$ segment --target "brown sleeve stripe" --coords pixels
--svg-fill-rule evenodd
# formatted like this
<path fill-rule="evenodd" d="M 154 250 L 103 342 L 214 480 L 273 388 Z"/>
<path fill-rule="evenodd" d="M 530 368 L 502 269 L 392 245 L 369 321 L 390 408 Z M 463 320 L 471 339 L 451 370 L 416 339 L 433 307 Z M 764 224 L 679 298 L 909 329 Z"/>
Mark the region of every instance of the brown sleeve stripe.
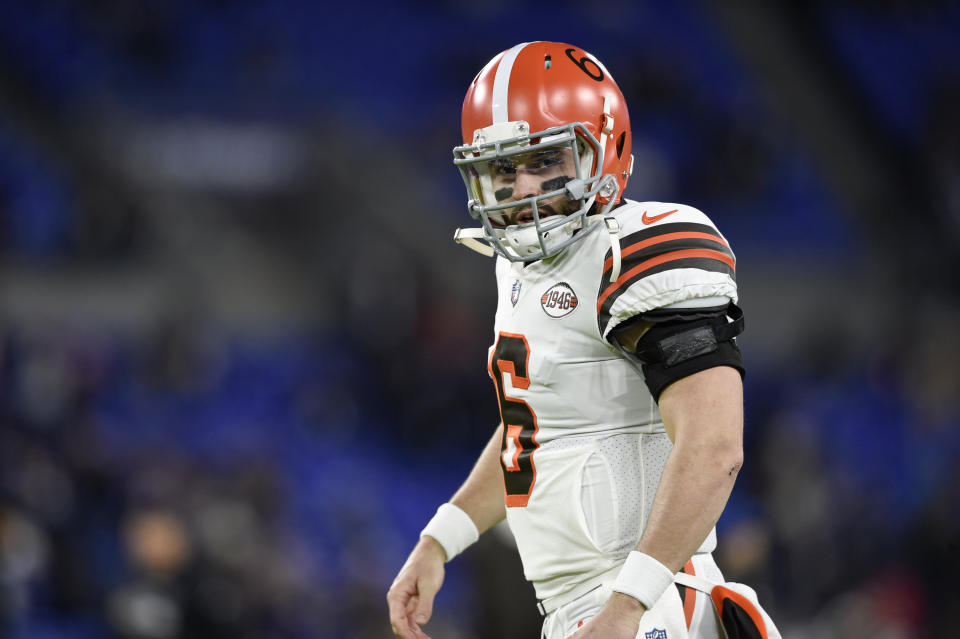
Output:
<path fill-rule="evenodd" d="M 621 274 L 617 281 L 606 288 L 598 299 L 597 308 L 599 313 L 605 301 L 625 284 L 640 279 L 655 267 L 668 263 L 689 260 L 689 258 L 704 258 L 718 261 L 730 268 L 720 269 L 731 273 L 735 272 L 735 261 L 727 254 L 716 250 L 706 249 L 683 249 L 669 252 L 647 260 Z M 675 264 L 672 268 L 685 268 L 684 264 Z M 718 270 L 712 268 L 708 270 Z"/>
<path fill-rule="evenodd" d="M 729 249 L 728 243 L 721 237 L 713 233 L 689 231 L 687 232 L 678 232 L 666 233 L 641 240 L 629 245 L 625 248 L 621 249 L 621 257 L 625 258 L 637 252 L 662 243 L 680 240 L 706 240 L 710 242 L 718 243 Z M 604 274 L 611 270 L 613 261 L 612 256 L 606 258 L 603 267 Z"/>

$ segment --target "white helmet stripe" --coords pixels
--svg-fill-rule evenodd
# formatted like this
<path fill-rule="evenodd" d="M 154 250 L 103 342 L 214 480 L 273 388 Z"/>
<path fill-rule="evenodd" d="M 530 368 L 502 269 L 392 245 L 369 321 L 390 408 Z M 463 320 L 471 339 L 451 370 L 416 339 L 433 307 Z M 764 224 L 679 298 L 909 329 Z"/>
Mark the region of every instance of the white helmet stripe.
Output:
<path fill-rule="evenodd" d="M 492 124 L 508 122 L 508 91 L 510 78 L 513 66 L 517 56 L 528 43 L 520 43 L 505 52 L 499 63 L 495 76 L 492 94 Z"/>

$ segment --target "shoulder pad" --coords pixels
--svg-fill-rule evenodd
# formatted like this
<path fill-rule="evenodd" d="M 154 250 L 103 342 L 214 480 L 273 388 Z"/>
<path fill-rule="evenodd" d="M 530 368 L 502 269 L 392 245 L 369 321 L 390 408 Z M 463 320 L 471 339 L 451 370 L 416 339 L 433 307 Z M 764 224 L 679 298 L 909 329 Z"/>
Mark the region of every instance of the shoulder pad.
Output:
<path fill-rule="evenodd" d="M 597 312 L 600 331 L 606 337 L 611 329 L 625 319 L 650 310 L 696 298 L 716 296 L 724 296 L 736 302 L 735 257 L 727 241 L 704 213 L 687 205 L 652 202 L 639 203 L 631 202 L 617 217 L 621 229 L 619 238 L 621 261 L 620 276 L 614 281 L 610 280 L 613 262 L 611 249 L 606 251 L 598 294 Z"/>

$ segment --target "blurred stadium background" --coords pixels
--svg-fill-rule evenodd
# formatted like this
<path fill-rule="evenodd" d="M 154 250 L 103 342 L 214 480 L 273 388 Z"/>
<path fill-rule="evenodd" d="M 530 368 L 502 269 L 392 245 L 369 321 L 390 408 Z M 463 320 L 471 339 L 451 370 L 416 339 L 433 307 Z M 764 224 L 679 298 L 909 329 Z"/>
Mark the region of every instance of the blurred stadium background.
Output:
<path fill-rule="evenodd" d="M 0 7 L 0 637 L 15 639 L 372 638 L 389 636 L 384 594 L 424 522 L 464 476 L 498 417 L 484 358 L 492 338 L 493 264 L 451 243 L 452 228 L 468 223 L 461 180 L 451 163 L 464 88 L 490 56 L 522 40 L 572 41 L 599 56 L 618 80 L 630 105 L 637 167 L 626 194 L 635 199 L 686 202 L 708 211 L 736 248 L 748 331 L 740 341 L 748 363 L 746 465 L 724 517 L 718 559 L 730 579 L 753 583 L 788 639 L 957 637 L 960 632 L 960 594 L 956 585 L 960 529 L 960 10 L 956 2 L 843 0 L 797 3 L 684 1 L 486 2 L 317 3 L 306 0 L 9 0 Z M 539 619 L 507 535 L 498 530 L 451 566 L 430 628 L 435 639 L 529 638 L 538 636 Z"/>

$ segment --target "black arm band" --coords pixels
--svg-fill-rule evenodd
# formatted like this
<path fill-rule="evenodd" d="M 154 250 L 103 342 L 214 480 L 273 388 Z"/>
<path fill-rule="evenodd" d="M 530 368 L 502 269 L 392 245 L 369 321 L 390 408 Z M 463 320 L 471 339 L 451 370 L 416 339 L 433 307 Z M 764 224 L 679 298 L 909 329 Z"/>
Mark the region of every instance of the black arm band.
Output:
<path fill-rule="evenodd" d="M 641 363 L 647 386 L 657 402 L 661 393 L 671 383 L 700 371 L 719 366 L 729 366 L 736 369 L 743 377 L 745 373 L 741 355 L 735 340 L 736 336 L 744 330 L 743 310 L 731 303 L 728 307 L 712 313 L 700 311 L 692 312 L 688 320 L 681 314 L 674 314 L 668 317 L 644 316 L 640 319 L 656 322 L 643 335 L 636 345 L 636 352 L 626 354 Z"/>

